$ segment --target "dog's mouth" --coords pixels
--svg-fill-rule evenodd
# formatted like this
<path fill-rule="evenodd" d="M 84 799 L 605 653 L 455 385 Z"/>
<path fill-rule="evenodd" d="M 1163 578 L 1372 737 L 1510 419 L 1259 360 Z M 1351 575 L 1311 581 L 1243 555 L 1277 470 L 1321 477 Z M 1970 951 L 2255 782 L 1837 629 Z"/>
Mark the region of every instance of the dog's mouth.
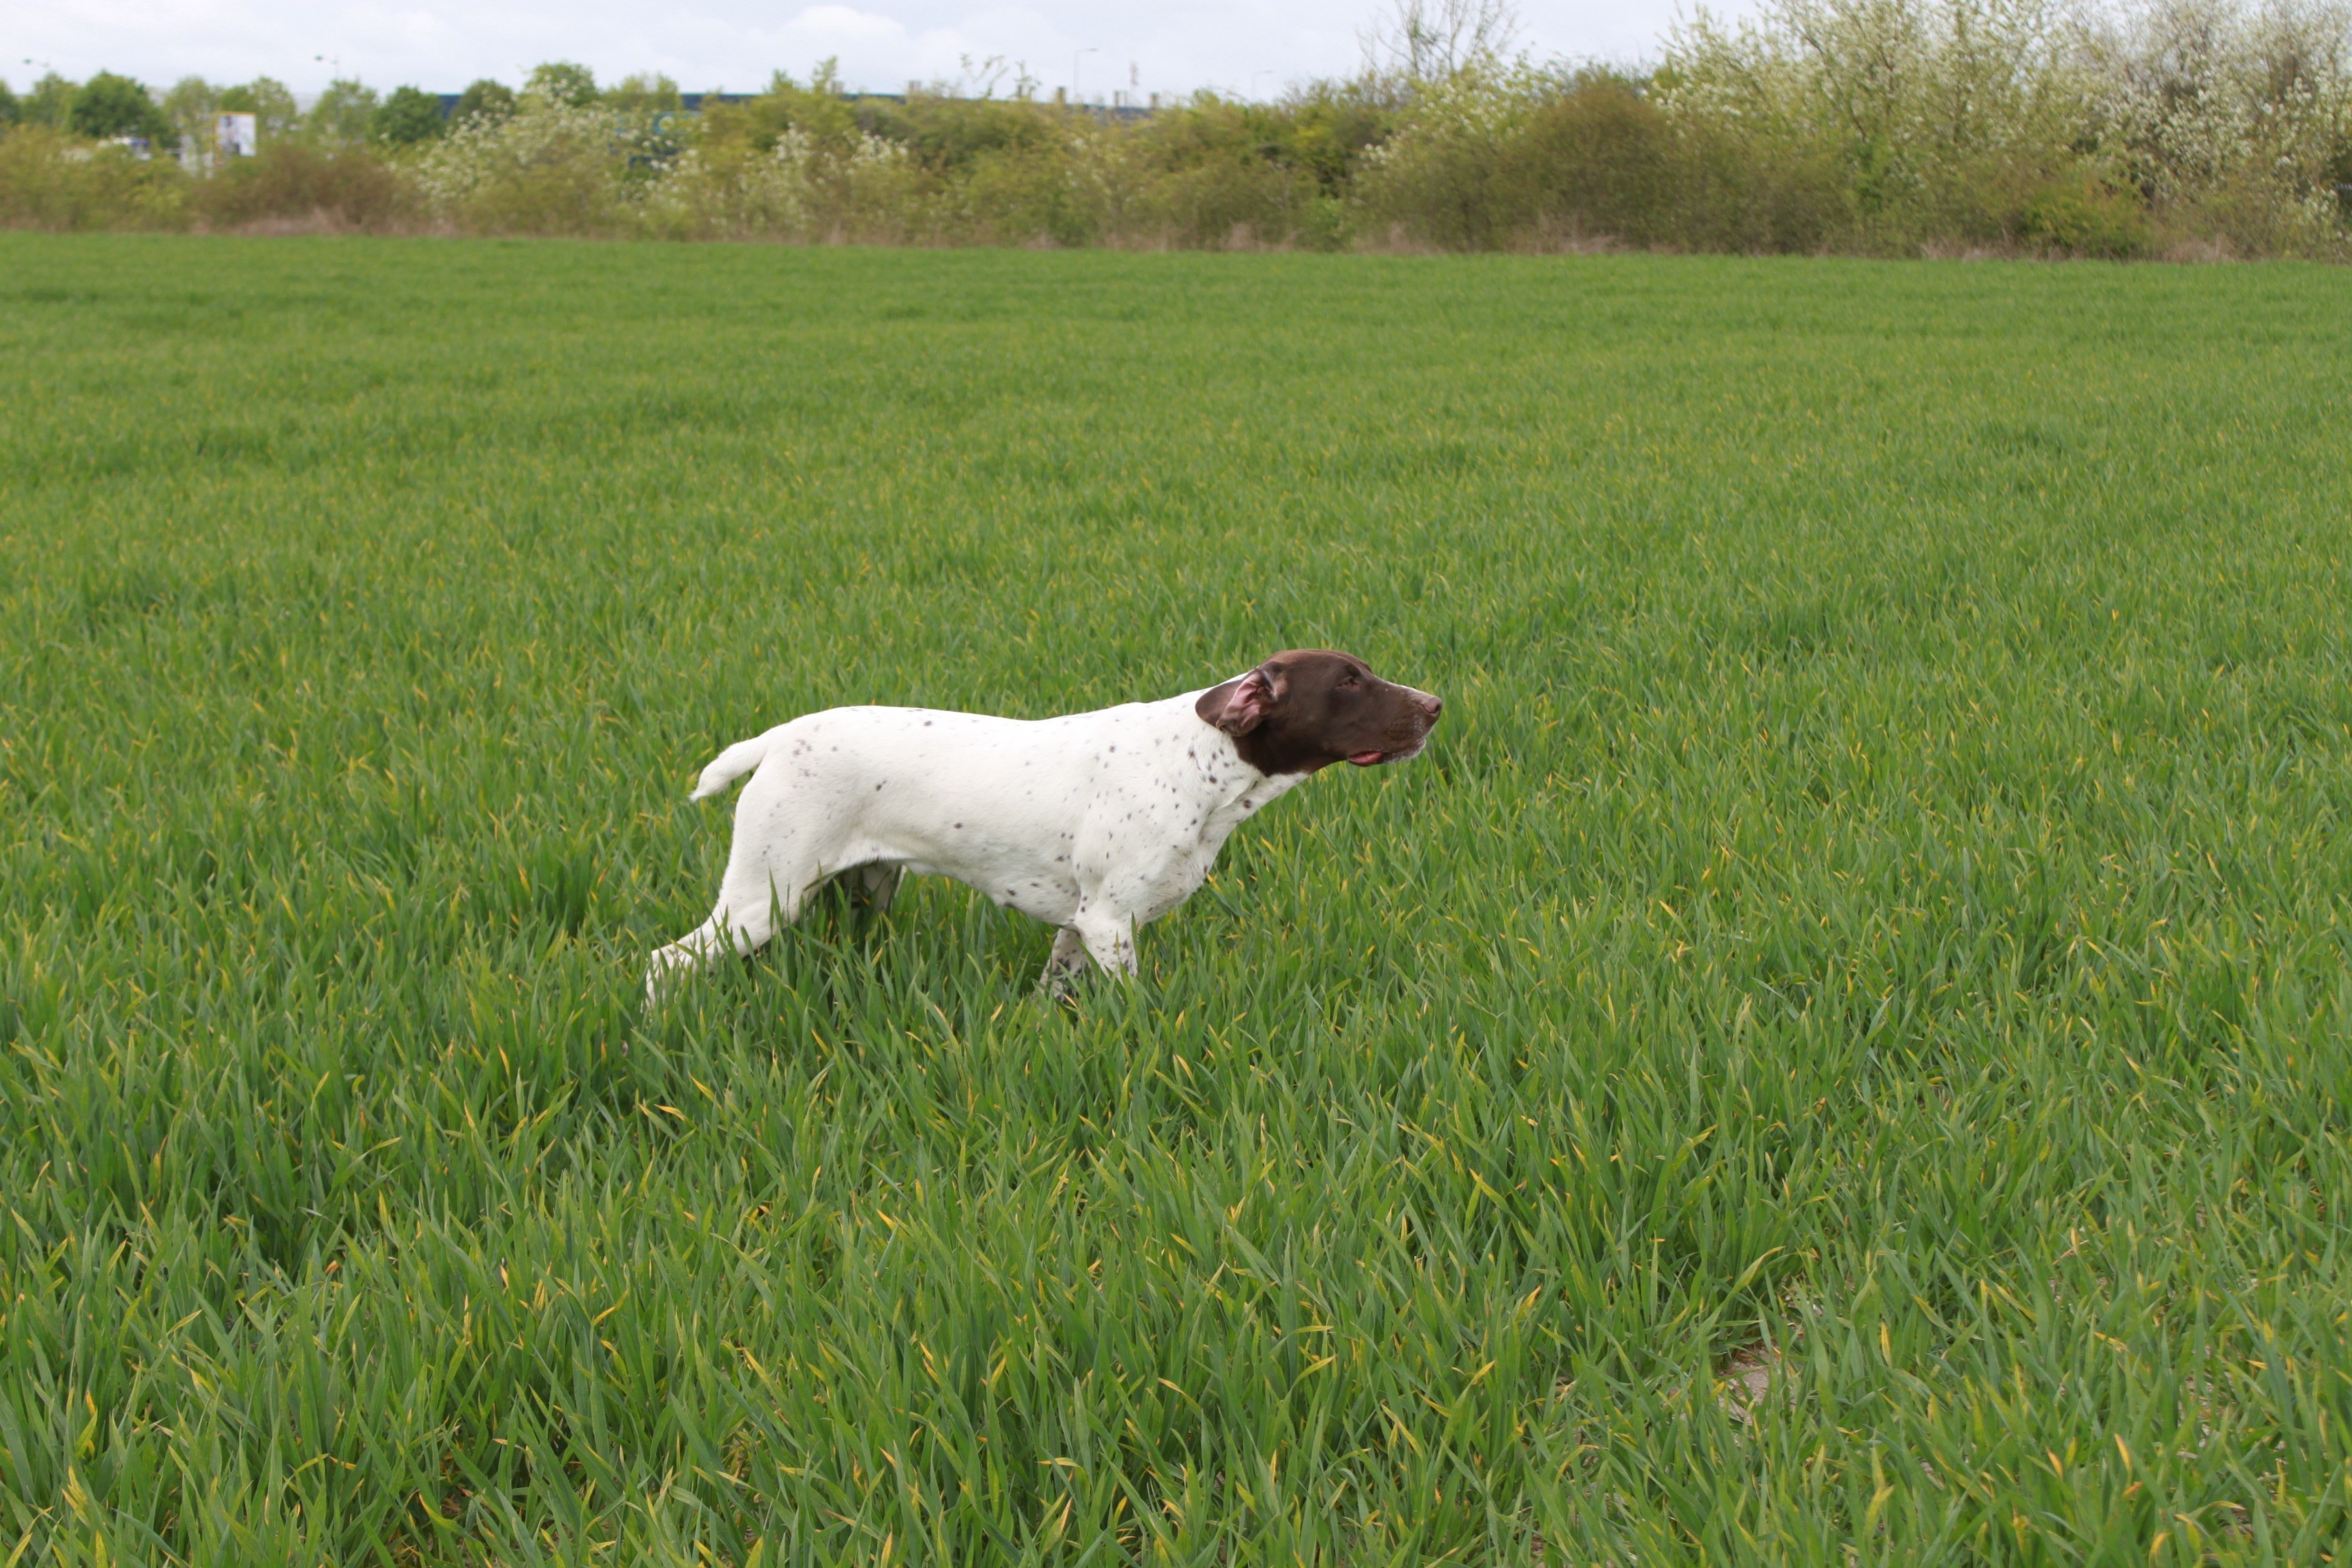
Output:
<path fill-rule="evenodd" d="M 1417 755 L 1425 748 L 1426 742 L 1425 738 L 1396 751 L 1367 750 L 1349 754 L 1346 759 L 1350 764 L 1365 767 L 1409 760 Z"/>

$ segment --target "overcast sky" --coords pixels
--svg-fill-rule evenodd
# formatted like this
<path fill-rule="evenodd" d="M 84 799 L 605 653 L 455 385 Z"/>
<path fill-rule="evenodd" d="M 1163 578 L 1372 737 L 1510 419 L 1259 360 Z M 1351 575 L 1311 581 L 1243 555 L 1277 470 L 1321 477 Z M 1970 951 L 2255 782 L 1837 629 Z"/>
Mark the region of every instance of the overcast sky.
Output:
<path fill-rule="evenodd" d="M 740 0 L 0 0 L 0 74 L 18 89 L 50 68 L 78 80 L 102 68 L 134 76 L 156 88 L 192 73 L 226 84 L 268 74 L 308 94 L 336 75 L 354 76 L 382 89 L 404 83 L 450 92 L 484 75 L 517 84 L 532 63 L 557 58 L 587 63 L 604 82 L 640 69 L 665 72 L 688 89 L 757 90 L 778 68 L 803 79 L 816 61 L 837 55 L 849 85 L 897 91 L 908 80 L 956 79 L 962 56 L 1024 61 L 1047 91 L 1071 82 L 1074 51 L 1083 96 L 1099 100 L 1111 89 L 1181 93 L 1203 85 L 1249 96 L 1270 96 L 1289 81 L 1349 72 L 1360 62 L 1359 31 L 1389 0 L 1163 0 L 1149 6 L 1094 0 L 845 0 L 842 3 Z M 1538 55 L 1627 62 L 1655 56 L 1657 39 L 1689 0 L 1524 0 L 1524 36 Z M 1711 9 L 1737 13 L 1744 5 L 1719 1 Z"/>

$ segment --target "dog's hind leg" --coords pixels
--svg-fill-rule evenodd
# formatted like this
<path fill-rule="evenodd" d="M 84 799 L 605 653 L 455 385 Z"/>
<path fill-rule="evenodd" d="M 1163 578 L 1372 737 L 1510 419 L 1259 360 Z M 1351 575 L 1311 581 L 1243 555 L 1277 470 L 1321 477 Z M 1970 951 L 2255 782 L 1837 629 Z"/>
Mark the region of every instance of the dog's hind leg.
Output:
<path fill-rule="evenodd" d="M 706 921 L 680 939 L 654 952 L 646 978 L 648 1001 L 658 1002 L 676 974 L 703 966 L 725 952 L 749 955 L 771 939 L 779 922 L 789 923 L 796 910 L 785 912 L 781 896 L 755 902 L 739 902 L 723 892 L 719 905 Z"/>
<path fill-rule="evenodd" d="M 873 862 L 859 868 L 854 872 L 858 889 L 862 889 L 862 900 L 872 914 L 877 916 L 887 912 L 905 879 L 904 868 L 885 862 Z"/>
<path fill-rule="evenodd" d="M 814 864 L 802 864 L 800 856 L 778 854 L 772 847 L 766 852 L 731 858 L 716 906 L 709 919 L 697 929 L 653 953 L 647 974 L 648 1001 L 658 1002 L 677 973 L 703 966 L 726 952 L 746 956 L 766 943 L 779 928 L 796 921 L 810 888 L 820 879 Z"/>

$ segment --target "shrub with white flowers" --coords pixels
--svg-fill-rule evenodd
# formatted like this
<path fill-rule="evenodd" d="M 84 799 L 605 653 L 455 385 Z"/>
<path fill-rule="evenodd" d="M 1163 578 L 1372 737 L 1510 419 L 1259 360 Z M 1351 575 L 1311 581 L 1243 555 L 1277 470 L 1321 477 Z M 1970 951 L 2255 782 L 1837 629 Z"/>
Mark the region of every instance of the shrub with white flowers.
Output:
<path fill-rule="evenodd" d="M 532 233 L 601 232 L 615 226 L 635 134 L 607 108 L 575 105 L 539 93 L 525 93 L 513 114 L 503 118 L 476 117 L 459 122 L 409 165 L 409 176 L 427 210 L 445 220 L 475 231 Z"/>
<path fill-rule="evenodd" d="M 916 221 L 911 164 L 901 144 L 867 132 L 822 138 L 798 127 L 788 127 L 767 153 L 729 157 L 690 148 L 651 180 L 644 192 L 642 219 L 655 232 L 716 237 L 765 237 L 812 242 L 840 238 L 906 238 Z"/>

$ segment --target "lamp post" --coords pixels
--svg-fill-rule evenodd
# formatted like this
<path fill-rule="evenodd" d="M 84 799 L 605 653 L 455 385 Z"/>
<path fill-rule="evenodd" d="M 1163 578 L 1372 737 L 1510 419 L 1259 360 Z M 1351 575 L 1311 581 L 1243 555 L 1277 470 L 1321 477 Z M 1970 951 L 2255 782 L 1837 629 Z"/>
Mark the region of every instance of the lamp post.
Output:
<path fill-rule="evenodd" d="M 1079 88 L 1079 73 L 1081 58 L 1085 54 L 1101 52 L 1097 47 L 1088 47 L 1074 51 L 1071 89 L 1071 99 L 1074 105 L 1082 102 Z"/>
<path fill-rule="evenodd" d="M 54 66 L 48 60 L 37 60 L 30 57 L 25 57 L 22 62 L 29 67 L 38 67 L 44 74 L 44 79 L 56 75 Z"/>

